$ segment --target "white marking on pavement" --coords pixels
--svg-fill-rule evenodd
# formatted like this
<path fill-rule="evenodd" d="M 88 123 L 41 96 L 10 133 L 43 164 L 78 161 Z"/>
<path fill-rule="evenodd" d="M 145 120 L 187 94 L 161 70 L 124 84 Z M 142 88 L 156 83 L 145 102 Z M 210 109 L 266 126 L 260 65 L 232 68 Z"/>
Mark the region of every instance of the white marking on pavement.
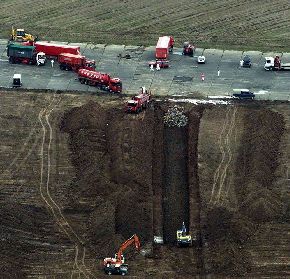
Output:
<path fill-rule="evenodd" d="M 257 92 L 254 93 L 256 94 L 260 94 L 261 95 L 266 94 L 271 92 L 264 90 L 260 90 Z"/>

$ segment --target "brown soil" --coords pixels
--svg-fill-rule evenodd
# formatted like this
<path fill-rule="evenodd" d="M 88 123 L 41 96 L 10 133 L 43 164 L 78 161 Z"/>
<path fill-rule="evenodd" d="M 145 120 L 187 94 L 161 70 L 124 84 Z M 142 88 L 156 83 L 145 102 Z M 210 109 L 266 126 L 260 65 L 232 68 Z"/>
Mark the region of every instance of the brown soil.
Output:
<path fill-rule="evenodd" d="M 34 94 L 21 95 L 16 103 L 14 93 L 1 93 L 3 109 L 0 113 L 1 129 L 1 167 L 3 171 L 0 184 L 1 220 L 1 249 L 4 255 L 1 259 L 0 278 L 105 278 L 100 263 L 104 257 L 113 256 L 121 242 L 135 233 L 141 238 L 142 248 L 148 252 L 145 257 L 130 248 L 124 253 L 131 270 L 128 278 L 200 278 L 207 276 L 232 278 L 237 277 L 257 278 L 264 276 L 275 278 L 287 278 L 289 261 L 289 202 L 285 197 L 289 192 L 289 179 L 290 135 L 289 131 L 290 115 L 288 105 L 272 105 L 244 104 L 222 107 L 183 105 L 190 124 L 184 128 L 169 128 L 164 126 L 162 118 L 170 103 L 156 103 L 148 110 L 138 115 L 125 114 L 123 110 L 123 100 L 117 98 L 68 95 L 45 96 Z M 197 240 L 191 248 L 176 248 L 175 235 L 183 220 Z M 165 244 L 161 246 L 152 244 L 153 236 L 163 236 Z"/>

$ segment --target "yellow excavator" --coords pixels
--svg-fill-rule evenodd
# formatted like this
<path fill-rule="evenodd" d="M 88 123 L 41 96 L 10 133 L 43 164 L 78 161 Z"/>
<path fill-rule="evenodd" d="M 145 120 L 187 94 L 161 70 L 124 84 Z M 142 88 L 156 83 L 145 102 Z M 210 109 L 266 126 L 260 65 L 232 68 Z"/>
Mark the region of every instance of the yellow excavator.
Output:
<path fill-rule="evenodd" d="M 177 245 L 178 247 L 187 246 L 192 246 L 192 236 L 188 233 L 184 222 L 183 221 L 182 228 L 178 230 L 177 231 Z"/>
<path fill-rule="evenodd" d="M 36 39 L 37 38 L 32 35 L 27 33 L 26 33 L 24 29 L 17 29 L 12 26 L 11 35 L 11 41 L 24 42 L 29 42 L 27 41 L 34 42 Z"/>

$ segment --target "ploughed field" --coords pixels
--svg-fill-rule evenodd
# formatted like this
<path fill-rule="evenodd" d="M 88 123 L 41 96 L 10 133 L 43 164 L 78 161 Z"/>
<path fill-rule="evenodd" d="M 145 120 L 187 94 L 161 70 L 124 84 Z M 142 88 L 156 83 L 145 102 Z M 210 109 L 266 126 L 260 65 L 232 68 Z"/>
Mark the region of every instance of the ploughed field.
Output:
<path fill-rule="evenodd" d="M 0 278 L 106 278 L 101 266 L 102 258 L 114 255 L 120 243 L 135 233 L 141 238 L 142 250 L 140 254 L 130 247 L 124 254 L 129 265 L 129 278 L 202 278 L 207 275 L 211 278 L 237 277 L 256 278 L 289 278 L 290 248 L 290 206 L 289 202 L 290 184 L 290 134 L 289 130 L 290 118 L 289 104 L 247 102 L 224 105 L 154 102 L 149 109 L 135 116 L 124 113 L 125 99 L 111 96 L 90 96 L 67 94 L 10 92 L 1 92 L 0 130 L 1 141 L 0 212 L 0 243 L 1 251 Z M 182 128 L 164 126 L 163 118 L 168 108 L 176 104 L 183 107 L 189 124 Z M 197 240 L 191 248 L 176 248 L 175 243 L 175 233 L 184 220 Z M 153 236 L 163 236 L 165 245 L 153 244 Z"/>
<path fill-rule="evenodd" d="M 2 1 L 1 5 L 2 15 L 0 21 L 0 34 L 2 38 L 8 37 L 12 23 L 19 28 L 25 28 L 33 34 L 37 34 L 43 40 L 62 40 L 72 42 L 91 42 L 104 44 L 149 45 L 155 45 L 158 37 L 162 35 L 173 35 L 179 44 L 190 40 L 197 43 L 201 47 L 232 49 L 289 50 L 290 4 L 288 0 L 261 0 L 225 0 L 217 1 L 211 0 L 187 1 L 183 0 L 179 1 L 168 0 L 162 2 L 151 0 L 144 1 L 132 0 L 119 1 L 115 0 L 107 1 L 102 0 L 98 1 L 65 0 L 61 1 L 53 0 L 47 1 L 38 5 L 33 1 L 23 0 L 15 0 L 13 1 Z"/>

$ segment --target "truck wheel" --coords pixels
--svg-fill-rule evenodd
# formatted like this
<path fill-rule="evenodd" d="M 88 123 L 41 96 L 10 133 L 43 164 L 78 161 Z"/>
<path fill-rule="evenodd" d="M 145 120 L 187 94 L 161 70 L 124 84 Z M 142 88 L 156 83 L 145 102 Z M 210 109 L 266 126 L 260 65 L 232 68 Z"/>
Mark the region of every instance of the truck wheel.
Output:
<path fill-rule="evenodd" d="M 127 274 L 123 271 L 122 273 L 121 271 L 121 275 L 124 276 Z"/>

